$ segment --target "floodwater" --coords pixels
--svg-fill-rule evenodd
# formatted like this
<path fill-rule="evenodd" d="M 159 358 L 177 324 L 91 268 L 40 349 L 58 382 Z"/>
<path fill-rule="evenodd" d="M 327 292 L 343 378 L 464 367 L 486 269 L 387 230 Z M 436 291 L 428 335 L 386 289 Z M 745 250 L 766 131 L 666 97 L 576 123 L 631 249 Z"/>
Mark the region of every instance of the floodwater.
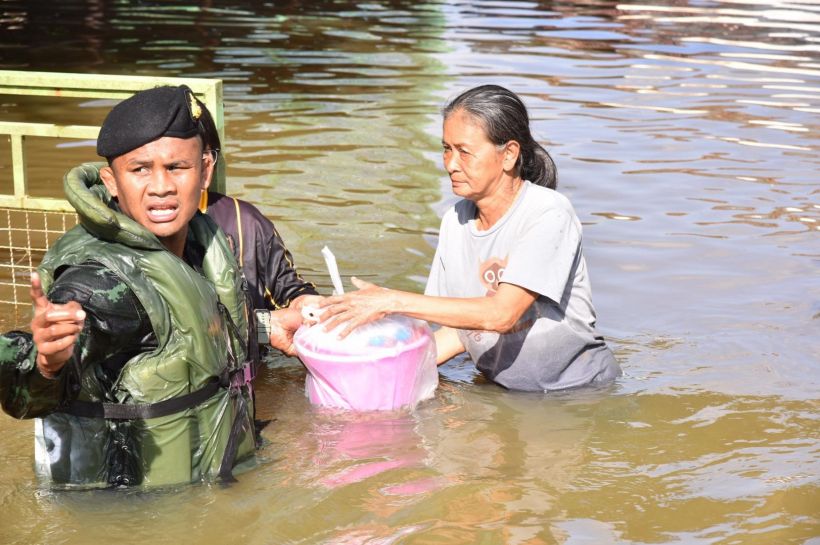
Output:
<path fill-rule="evenodd" d="M 806 0 L 664 0 L 618 4 L 609 0 L 550 2 L 205 2 L 71 2 L 0 1 L 0 69 L 218 77 L 225 82 L 229 190 L 254 202 L 277 223 L 304 275 L 330 291 L 319 249 L 326 244 L 335 252 L 344 276 L 356 275 L 390 287 L 420 291 L 433 254 L 440 215 L 453 200 L 441 167 L 439 110 L 447 98 L 477 83 L 500 83 L 518 92 L 529 106 L 535 132 L 556 159 L 560 190 L 571 199 L 584 225 L 585 249 L 600 323 L 626 374 L 612 388 L 547 395 L 512 393 L 481 380 L 468 360 L 444 365 L 437 395 L 412 413 L 337 414 L 311 407 L 303 394 L 304 370 L 296 360 L 272 359 L 259 380 L 260 416 L 271 419 L 260 463 L 231 486 L 186 486 L 162 492 L 110 491 L 59 493 L 37 486 L 32 473 L 32 424 L 0 417 L 0 543 L 476 544 L 820 544 L 820 395 L 820 4 Z M 46 194 L 72 163 L 95 158 L 90 142 L 42 146 L 29 168 Z M 89 101 L 57 108 L 0 96 L 2 118 L 98 120 L 111 104 Z"/>

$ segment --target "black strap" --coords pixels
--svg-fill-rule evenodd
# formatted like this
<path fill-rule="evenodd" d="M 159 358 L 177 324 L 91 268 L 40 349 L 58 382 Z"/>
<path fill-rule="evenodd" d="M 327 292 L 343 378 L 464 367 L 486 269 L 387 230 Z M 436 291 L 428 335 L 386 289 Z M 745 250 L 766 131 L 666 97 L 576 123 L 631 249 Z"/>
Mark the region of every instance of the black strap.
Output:
<path fill-rule="evenodd" d="M 123 404 L 83 401 L 77 400 L 73 401 L 59 411 L 77 416 L 92 418 L 102 418 L 116 420 L 124 420 L 147 419 L 167 416 L 198 405 L 204 402 L 215 394 L 223 387 L 218 377 L 213 377 L 203 388 L 188 394 L 155 403 L 139 404 Z"/>
<path fill-rule="evenodd" d="M 236 459 L 240 442 L 240 434 L 243 430 L 250 431 L 246 430 L 247 414 L 247 404 L 241 391 L 235 391 L 238 402 L 238 409 L 233 422 L 231 428 L 219 470 L 219 475 L 224 483 L 232 483 L 237 481 L 232 472 Z"/>

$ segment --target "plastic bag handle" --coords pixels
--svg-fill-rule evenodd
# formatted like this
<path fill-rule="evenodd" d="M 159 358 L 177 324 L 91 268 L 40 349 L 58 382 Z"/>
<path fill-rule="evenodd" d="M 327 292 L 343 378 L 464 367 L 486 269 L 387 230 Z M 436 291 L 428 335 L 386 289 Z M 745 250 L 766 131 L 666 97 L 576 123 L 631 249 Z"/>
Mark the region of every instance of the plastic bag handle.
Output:
<path fill-rule="evenodd" d="M 344 290 L 338 268 L 336 260 L 334 255 L 328 247 L 324 246 L 321 251 L 326 263 L 334 289 L 334 295 L 340 295 L 344 294 Z"/>

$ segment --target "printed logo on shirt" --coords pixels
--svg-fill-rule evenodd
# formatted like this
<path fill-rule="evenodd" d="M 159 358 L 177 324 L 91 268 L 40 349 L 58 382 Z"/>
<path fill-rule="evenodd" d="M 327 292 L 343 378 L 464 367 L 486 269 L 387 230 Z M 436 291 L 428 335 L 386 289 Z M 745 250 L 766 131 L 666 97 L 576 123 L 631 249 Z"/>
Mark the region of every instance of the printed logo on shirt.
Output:
<path fill-rule="evenodd" d="M 497 291 L 507 265 L 508 258 L 501 259 L 496 257 L 491 257 L 479 266 L 479 279 L 481 283 L 487 290 L 486 295 L 493 296 Z"/>

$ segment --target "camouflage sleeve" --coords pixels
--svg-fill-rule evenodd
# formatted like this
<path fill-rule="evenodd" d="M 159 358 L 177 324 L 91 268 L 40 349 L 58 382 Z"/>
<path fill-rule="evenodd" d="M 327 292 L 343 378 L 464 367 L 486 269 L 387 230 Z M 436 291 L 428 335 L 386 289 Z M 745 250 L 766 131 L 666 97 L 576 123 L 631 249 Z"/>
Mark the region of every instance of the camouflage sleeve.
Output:
<path fill-rule="evenodd" d="M 106 391 L 113 386 L 126 362 L 139 353 L 156 349 L 157 343 L 149 317 L 133 291 L 113 272 L 94 262 L 87 262 L 64 269 L 49 291 L 48 298 L 55 303 L 78 302 L 86 312 L 86 319 L 75 350 L 75 356 L 68 364 L 74 363 L 77 373 L 83 373 L 86 368 L 93 367 L 95 379 Z M 104 397 L 106 392 L 97 392 Z"/>
<path fill-rule="evenodd" d="M 4 412 L 16 418 L 32 418 L 44 416 L 56 408 L 62 389 L 62 379 L 51 380 L 42 376 L 36 366 L 36 350 L 30 334 L 19 331 L 13 331 L 0 336 L 0 403 Z"/>
<path fill-rule="evenodd" d="M 31 418 L 45 416 L 76 395 L 79 377 L 83 369 L 93 366 L 95 381 L 106 390 L 112 386 L 126 362 L 135 355 L 155 348 L 157 343 L 149 318 L 133 292 L 115 274 L 96 263 L 91 262 L 66 268 L 55 281 L 48 293 L 48 299 L 58 304 L 76 300 L 86 312 L 86 319 L 72 358 L 67 362 L 56 380 L 45 379 L 36 368 L 36 349 L 29 333 L 13 332 L 0 336 L 0 402 L 4 411 L 17 418 Z"/>

